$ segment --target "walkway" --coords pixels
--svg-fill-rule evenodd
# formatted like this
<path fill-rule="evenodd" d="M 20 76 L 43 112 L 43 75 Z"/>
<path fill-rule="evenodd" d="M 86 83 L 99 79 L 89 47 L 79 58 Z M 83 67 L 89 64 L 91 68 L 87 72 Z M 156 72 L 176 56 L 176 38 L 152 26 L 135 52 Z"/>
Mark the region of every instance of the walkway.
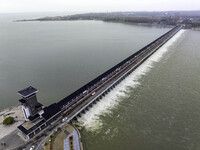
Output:
<path fill-rule="evenodd" d="M 64 150 L 71 150 L 70 147 L 70 143 L 69 138 L 72 137 L 73 137 L 73 150 L 80 150 L 79 136 L 76 130 L 74 129 L 73 128 L 73 132 L 67 136 L 67 137 L 64 141 Z"/>

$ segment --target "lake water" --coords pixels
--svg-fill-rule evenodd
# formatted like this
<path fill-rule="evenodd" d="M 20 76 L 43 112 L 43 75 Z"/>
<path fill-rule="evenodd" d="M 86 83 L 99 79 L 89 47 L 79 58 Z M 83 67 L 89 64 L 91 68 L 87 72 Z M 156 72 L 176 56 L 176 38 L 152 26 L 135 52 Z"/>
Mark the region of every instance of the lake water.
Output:
<path fill-rule="evenodd" d="M 130 25 L 111 23 L 107 23 L 99 21 L 79 21 L 41 22 L 13 22 L 12 20 L 27 18 L 31 18 L 31 16 L 25 15 L 9 16 L 11 15 L 1 15 L 0 30 L 0 83 L 0 103 L 1 101 L 0 109 L 17 104 L 20 97 L 17 93 L 17 91 L 31 85 L 34 87 L 39 89 L 38 100 L 45 105 L 57 102 L 113 66 L 136 51 L 164 33 L 170 29 L 147 27 L 142 27 Z"/>
<path fill-rule="evenodd" d="M 198 150 L 200 147 L 200 99 L 200 83 L 200 51 L 199 42 L 200 32 L 189 30 L 182 30 L 164 46 L 135 71 L 125 80 L 78 120 L 78 124 L 82 125 L 85 128 L 81 131 L 84 147 L 88 150 L 177 150 Z M 125 24 L 96 21 L 28 22 L 13 22 L 10 20 L 23 19 L 24 15 L 12 16 L 0 15 L 0 80 L 0 109 L 19 104 L 17 91 L 31 85 L 39 89 L 38 100 L 45 105 L 58 101 L 71 93 L 83 85 L 158 37 L 169 30 L 168 28 L 147 27 L 143 27 Z"/>

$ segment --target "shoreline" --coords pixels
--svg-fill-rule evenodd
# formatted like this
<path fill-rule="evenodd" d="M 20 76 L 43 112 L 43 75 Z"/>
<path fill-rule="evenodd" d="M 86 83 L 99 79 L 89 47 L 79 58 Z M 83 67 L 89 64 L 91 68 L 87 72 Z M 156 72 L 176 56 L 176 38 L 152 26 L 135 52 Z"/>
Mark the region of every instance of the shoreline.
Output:
<path fill-rule="evenodd" d="M 2 112 L 6 110 L 15 108 L 21 105 L 19 103 L 18 105 L 10 106 L 9 106 L 5 108 L 1 108 L 0 111 L 0 115 L 1 113 Z"/>
<path fill-rule="evenodd" d="M 108 23 L 120 23 L 134 25 L 138 26 L 151 27 L 167 28 L 172 28 L 177 25 L 158 24 L 156 23 L 137 23 L 125 21 L 109 21 L 98 19 L 74 19 L 58 20 L 54 19 L 50 20 L 32 19 L 25 19 L 23 20 L 13 20 L 13 22 L 53 22 L 58 21 L 56 22 L 67 21 L 100 21 Z M 183 29 L 189 29 L 197 31 L 200 31 L 200 27 L 188 27 L 188 26 Z"/>

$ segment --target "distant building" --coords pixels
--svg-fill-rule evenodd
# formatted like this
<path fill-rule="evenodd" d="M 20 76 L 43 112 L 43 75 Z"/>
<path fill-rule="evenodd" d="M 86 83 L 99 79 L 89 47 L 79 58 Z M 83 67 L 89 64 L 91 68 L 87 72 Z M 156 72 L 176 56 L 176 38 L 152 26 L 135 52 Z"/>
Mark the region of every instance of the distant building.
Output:
<path fill-rule="evenodd" d="M 21 102 L 22 106 L 22 110 L 24 114 L 25 120 L 28 121 L 32 121 L 38 118 L 39 117 L 44 113 L 43 109 L 43 105 L 40 103 L 38 103 L 36 94 L 38 91 L 39 90 L 31 86 L 29 86 L 29 87 L 19 91 L 18 90 L 18 94 L 22 96 L 22 99 L 18 100 Z"/>

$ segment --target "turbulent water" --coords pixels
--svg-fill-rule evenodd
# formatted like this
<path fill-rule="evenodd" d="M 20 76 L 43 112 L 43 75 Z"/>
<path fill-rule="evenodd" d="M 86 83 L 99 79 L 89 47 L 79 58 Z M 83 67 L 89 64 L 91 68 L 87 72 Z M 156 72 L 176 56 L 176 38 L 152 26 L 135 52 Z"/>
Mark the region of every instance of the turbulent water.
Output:
<path fill-rule="evenodd" d="M 83 126 L 83 130 L 81 131 L 83 143 L 86 150 L 200 150 L 200 92 L 200 51 L 199 42 L 200 32 L 189 30 L 180 30 L 176 35 L 154 54 L 140 66 L 129 76 L 84 115 L 78 119 L 78 124 Z M 58 101 L 108 69 L 169 30 L 169 29 L 150 27 L 142 27 L 131 25 L 90 21 L 54 22 L 20 22 L 22 23 L 11 22 L 11 19 L 23 19 L 23 17 L 8 17 L 4 15 L 0 15 L 0 49 L 1 53 L 0 58 L 0 109 L 17 104 L 20 97 L 15 92 L 25 87 L 31 85 L 39 89 L 38 98 L 40 102 L 46 105 Z"/>
<path fill-rule="evenodd" d="M 84 114 L 83 114 L 81 118 L 77 118 L 81 126 L 84 126 L 87 131 L 98 131 L 101 127 L 103 124 L 99 118 L 102 115 L 107 115 L 113 112 L 111 110 L 119 105 L 120 101 L 124 98 L 130 99 L 130 92 L 131 92 L 130 88 L 135 88 L 140 85 L 140 81 L 141 77 L 149 72 L 154 65 L 155 62 L 159 62 L 162 57 L 167 51 L 170 47 L 172 45 L 182 36 L 185 31 L 183 30 L 182 30 L 178 33 L 163 46 L 156 52 L 150 57 L 141 65 L 127 78 L 122 82 L 111 92 L 107 95 L 96 105 L 89 111 Z"/>
<path fill-rule="evenodd" d="M 200 49 L 198 45 L 198 39 L 200 36 L 200 32 L 197 32 L 189 30 L 182 30 L 177 34 L 154 54 L 138 68 L 112 92 L 110 93 L 96 105 L 84 115 L 78 119 L 78 123 L 84 127 L 82 131 L 83 141 L 84 145 L 87 150 L 117 150 L 180 150 L 196 150 L 200 149 L 199 139 L 200 141 L 200 92 L 200 83 L 199 85 L 200 77 Z"/>

